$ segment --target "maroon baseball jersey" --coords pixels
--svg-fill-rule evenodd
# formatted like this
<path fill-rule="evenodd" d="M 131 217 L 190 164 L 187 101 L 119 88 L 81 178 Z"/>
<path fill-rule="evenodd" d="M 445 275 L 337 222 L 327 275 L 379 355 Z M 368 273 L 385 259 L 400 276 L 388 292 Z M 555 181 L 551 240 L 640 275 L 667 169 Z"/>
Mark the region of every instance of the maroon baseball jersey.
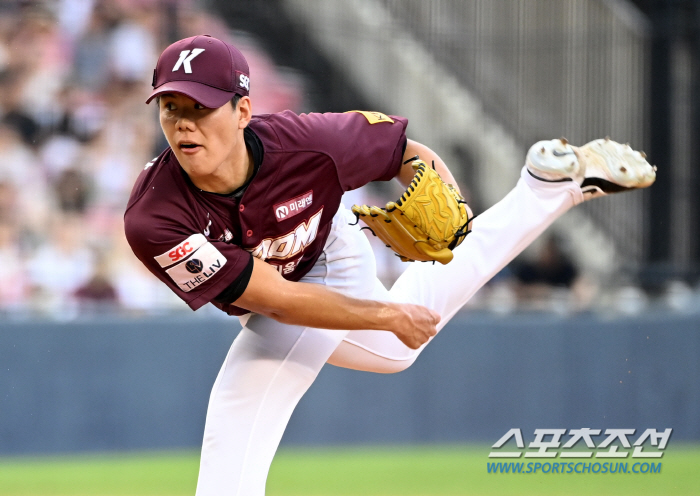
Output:
<path fill-rule="evenodd" d="M 222 292 L 240 296 L 249 280 L 254 256 L 276 267 L 284 278 L 297 282 L 310 270 L 321 254 L 343 193 L 376 180 L 388 180 L 398 175 L 406 142 L 407 119 L 373 112 L 351 112 L 340 114 L 296 114 L 286 111 L 282 113 L 254 116 L 244 133 L 246 144 L 253 156 L 255 174 L 246 185 L 229 195 L 200 191 L 189 179 L 170 148 L 147 165 L 136 181 L 125 214 L 125 233 L 134 253 L 149 270 L 167 285 L 195 311 L 209 301 L 231 314 L 246 313 L 235 306 L 214 301 Z"/>

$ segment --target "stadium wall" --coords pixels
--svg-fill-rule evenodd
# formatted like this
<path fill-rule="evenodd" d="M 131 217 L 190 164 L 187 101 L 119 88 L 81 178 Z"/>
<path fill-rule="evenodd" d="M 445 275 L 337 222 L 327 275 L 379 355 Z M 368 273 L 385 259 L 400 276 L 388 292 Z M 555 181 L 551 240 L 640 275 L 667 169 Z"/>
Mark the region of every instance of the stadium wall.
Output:
<path fill-rule="evenodd" d="M 297 408 L 282 444 L 431 443 L 495 442 L 510 428 L 521 428 L 526 439 L 532 439 L 535 428 L 674 428 L 673 440 L 700 440 L 700 373 L 700 315 L 645 314 L 636 318 L 608 318 L 590 315 L 572 317 L 532 314 L 504 317 L 464 312 L 451 322 L 411 369 L 397 375 L 380 375 L 327 367 Z M 68 322 L 0 322 L 0 454 L 157 449 L 197 447 L 201 440 L 209 391 L 228 347 L 240 327 L 234 319 L 179 317 L 144 320 L 103 319 Z"/>

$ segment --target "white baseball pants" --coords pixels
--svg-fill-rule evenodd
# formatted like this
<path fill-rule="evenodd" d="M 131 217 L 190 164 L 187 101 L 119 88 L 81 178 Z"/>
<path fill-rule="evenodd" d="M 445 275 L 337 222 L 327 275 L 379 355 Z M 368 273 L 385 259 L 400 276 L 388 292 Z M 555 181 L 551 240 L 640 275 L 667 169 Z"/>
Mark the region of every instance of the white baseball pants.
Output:
<path fill-rule="evenodd" d="M 325 363 L 353 369 L 385 373 L 398 372 L 410 366 L 423 349 L 411 350 L 390 332 L 373 330 L 363 331 L 326 330 L 286 325 L 253 313 L 240 319 L 244 327 L 233 343 L 213 387 L 208 407 L 196 496 L 263 496 L 269 467 L 292 412 Z M 357 226 L 348 226 L 355 217 L 341 206 L 321 258 L 303 281 L 328 285 L 355 297 L 415 303 L 434 309 L 443 317 L 437 329 L 442 328 L 472 295 L 525 248 L 557 218 L 571 207 L 584 200 L 578 185 L 572 182 L 548 183 L 532 178 L 524 168 L 516 187 L 501 201 L 474 220 L 473 231 L 454 251 L 454 259 L 449 265 L 412 263 L 389 291 L 377 279 L 374 259 L 369 243 Z"/>

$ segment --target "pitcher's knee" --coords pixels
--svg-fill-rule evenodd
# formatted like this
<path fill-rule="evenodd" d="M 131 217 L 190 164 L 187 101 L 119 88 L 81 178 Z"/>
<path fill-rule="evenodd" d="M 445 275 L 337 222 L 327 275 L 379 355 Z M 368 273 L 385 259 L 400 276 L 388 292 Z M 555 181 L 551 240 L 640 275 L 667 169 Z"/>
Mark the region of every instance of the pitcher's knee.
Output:
<path fill-rule="evenodd" d="M 388 374 L 397 373 L 404 371 L 410 367 L 415 361 L 416 357 L 412 357 L 407 359 L 401 360 L 395 360 L 384 358 L 381 363 L 381 370 L 375 370 L 375 372 Z"/>
<path fill-rule="evenodd" d="M 347 342 L 343 342 L 328 359 L 327 363 L 339 367 L 362 371 L 386 374 L 397 373 L 405 370 L 413 364 L 418 354 L 407 356 L 404 358 L 394 357 L 390 357 L 355 345 Z"/>

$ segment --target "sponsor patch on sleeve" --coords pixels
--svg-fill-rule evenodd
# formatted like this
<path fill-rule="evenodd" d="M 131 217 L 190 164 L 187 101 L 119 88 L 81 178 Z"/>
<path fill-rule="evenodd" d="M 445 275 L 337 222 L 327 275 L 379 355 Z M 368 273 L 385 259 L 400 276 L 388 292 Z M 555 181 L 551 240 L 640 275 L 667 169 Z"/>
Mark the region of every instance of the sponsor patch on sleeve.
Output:
<path fill-rule="evenodd" d="M 188 259 L 182 261 L 165 271 L 179 287 L 182 291 L 187 292 L 191 291 L 210 279 L 213 276 L 224 266 L 227 260 L 212 243 L 205 242 L 201 247 L 194 251 Z"/>
<path fill-rule="evenodd" d="M 363 115 L 367 120 L 370 124 L 374 124 L 384 122 L 394 123 L 394 120 L 389 117 L 381 112 L 367 111 L 354 110 L 347 113 L 359 113 Z"/>
<path fill-rule="evenodd" d="M 191 236 L 184 241 L 159 256 L 154 257 L 161 267 L 165 268 L 187 257 L 196 250 L 205 244 L 208 240 L 200 232 Z"/>

